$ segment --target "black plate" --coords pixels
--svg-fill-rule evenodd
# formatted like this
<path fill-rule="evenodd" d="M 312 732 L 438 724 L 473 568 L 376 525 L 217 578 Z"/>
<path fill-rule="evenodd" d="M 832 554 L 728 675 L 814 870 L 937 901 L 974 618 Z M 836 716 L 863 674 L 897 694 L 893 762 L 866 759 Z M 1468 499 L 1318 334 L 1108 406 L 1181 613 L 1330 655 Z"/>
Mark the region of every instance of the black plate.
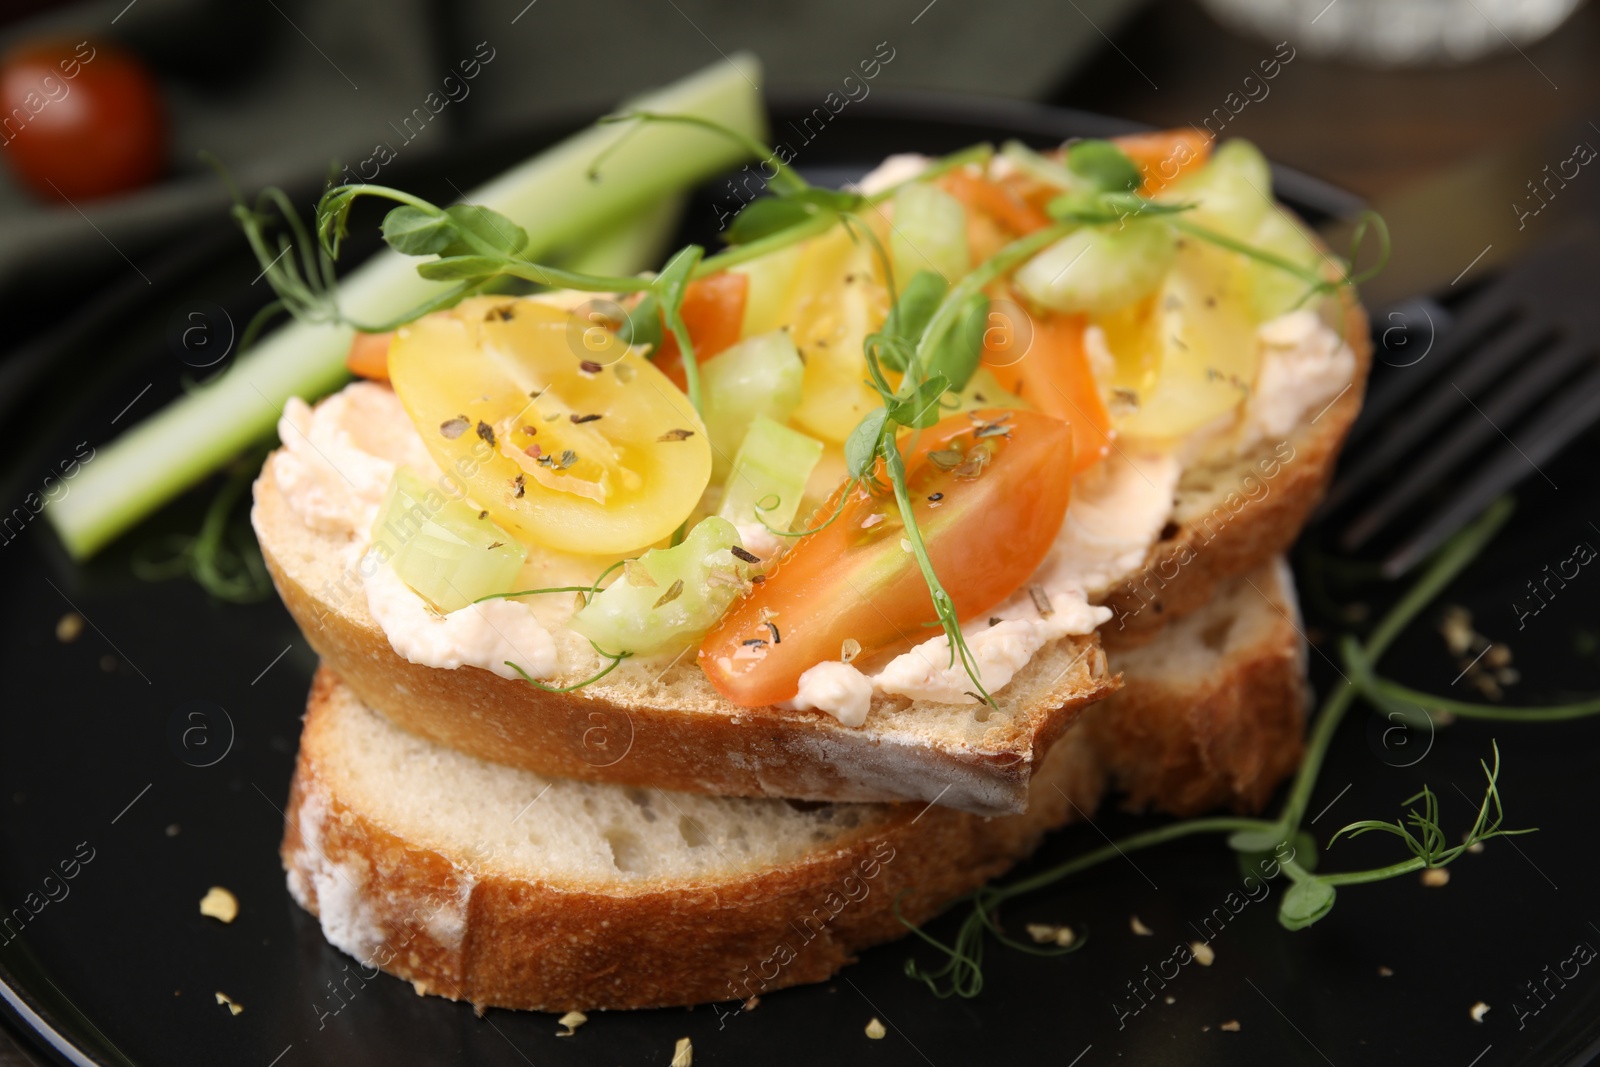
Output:
<path fill-rule="evenodd" d="M 1012 908 L 1007 921 L 1068 921 L 1088 938 L 1079 954 L 1040 960 L 990 945 L 985 991 L 975 1000 L 938 1001 L 902 974 L 910 943 L 879 947 L 828 984 L 767 995 L 756 1011 L 724 1019 L 710 1008 L 598 1015 L 573 1039 L 557 1038 L 554 1019 L 418 998 L 406 984 L 384 976 L 360 986 L 287 894 L 275 850 L 313 656 L 276 600 L 245 607 L 213 602 L 186 580 L 151 585 L 130 576 L 128 552 L 167 529 L 191 529 L 214 487 L 203 487 L 84 569 L 71 564 L 38 519 L 0 549 L 6 639 L 0 643 L 0 897 L 22 930 L 0 932 L 0 994 L 59 1062 L 106 1064 L 390 1065 L 428 1062 L 666 1064 L 677 1037 L 692 1036 L 697 1063 L 951 1063 L 1036 1061 L 1066 1064 L 1381 1063 L 1583 1063 L 1600 1035 L 1600 973 L 1591 965 L 1565 981 L 1550 977 L 1581 941 L 1600 946 L 1594 823 L 1600 724 L 1453 727 L 1403 747 L 1355 713 L 1340 732 L 1310 807 L 1319 839 L 1355 817 L 1391 817 L 1425 779 L 1441 792 L 1448 825 L 1464 828 L 1481 785 L 1476 760 L 1499 738 L 1509 822 L 1542 830 L 1462 859 L 1445 889 L 1424 889 L 1415 878 L 1344 890 L 1332 915 L 1305 933 L 1279 929 L 1273 898 L 1247 904 L 1214 936 L 1215 966 L 1185 968 L 1137 1014 L 1131 992 L 1243 884 L 1234 860 L 1215 840 L 1177 844 L 1099 868 Z M 4 421 L 8 509 L 83 442 L 100 443 L 177 391 L 186 369 L 164 338 L 169 321 L 192 307 L 218 303 L 241 323 L 262 295 L 248 284 L 256 268 L 219 220 L 216 242 L 144 267 L 156 284 L 100 294 L 33 351 L 30 390 Z M 1600 544 L 1593 437 L 1551 466 L 1523 491 L 1521 514 L 1444 600 L 1470 606 L 1486 634 L 1511 641 L 1525 680 L 1513 690 L 1526 703 L 1599 688 L 1592 608 L 1600 577 L 1584 572 L 1519 634 L 1511 603 L 1583 539 Z M 858 173 L 890 150 L 949 150 L 982 138 L 1053 139 L 1125 129 L 1115 121 L 1051 109 L 877 96 L 840 114 L 798 159 L 816 172 Z M 412 168 L 401 181 L 445 199 L 560 133 L 546 128 Z M 1445 691 L 1457 669 L 1429 624 L 1419 623 L 1385 663 L 1411 683 Z M 1057 861 L 1147 822 L 1108 811 L 1097 824 L 1056 833 L 1030 867 Z M 1285 197 L 1312 217 L 1343 210 L 1350 199 L 1302 176 L 1279 174 Z M 229 927 L 200 917 L 196 904 L 211 884 L 233 889 L 243 910 Z M 1348 868 L 1402 857 L 1366 841 L 1340 845 L 1322 862 Z M 685 235 L 711 238 L 715 182 L 690 211 Z M 74 643 L 57 641 L 56 620 L 75 607 L 91 624 Z M 1308 595 L 1309 630 L 1331 635 L 1339 624 Z M 1322 655 L 1312 656 L 1319 690 L 1339 681 Z M 875 1014 L 890 1026 L 886 1040 L 869 1042 L 862 1029 Z M 214 1000 L 220 990 L 245 1006 L 236 1017 Z M 1492 1007 L 1481 1025 L 1468 1017 L 1477 1000 Z M 1544 983 L 1539 1013 L 1524 983 Z M 1155 936 L 1129 931 L 1136 912 Z M 930 928 L 948 937 L 949 916 Z M 777 114 L 809 112 L 811 100 Z"/>

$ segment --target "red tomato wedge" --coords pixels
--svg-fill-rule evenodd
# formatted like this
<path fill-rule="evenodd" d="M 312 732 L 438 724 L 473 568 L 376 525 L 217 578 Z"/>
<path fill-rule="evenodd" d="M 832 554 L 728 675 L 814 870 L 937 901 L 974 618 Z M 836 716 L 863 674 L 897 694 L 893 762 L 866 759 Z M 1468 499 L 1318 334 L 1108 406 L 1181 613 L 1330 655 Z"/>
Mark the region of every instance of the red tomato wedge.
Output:
<path fill-rule="evenodd" d="M 685 292 L 680 313 L 694 348 L 697 362 L 702 363 L 735 344 L 740 338 L 749 282 L 748 276 L 742 273 L 724 271 L 690 282 Z M 675 336 L 663 326 L 663 339 L 660 351 L 652 357 L 652 362 L 682 389 L 687 389 L 682 360 Z"/>
<path fill-rule="evenodd" d="M 357 376 L 373 380 L 387 382 L 390 378 L 388 364 L 388 352 L 395 333 L 390 331 L 379 333 L 356 332 L 347 356 L 347 368 Z"/>
<path fill-rule="evenodd" d="M 733 606 L 703 643 L 698 660 L 717 691 L 739 705 L 756 707 L 794 698 L 801 673 L 820 662 L 839 659 L 846 639 L 860 643 L 862 655 L 923 641 L 938 633 L 932 599 L 914 556 L 902 544 L 905 532 L 894 497 L 845 486 L 815 513 L 818 524 L 833 514 L 848 488 L 838 520 L 799 540 L 752 593 Z M 1073 433 L 1065 423 L 1036 412 L 989 409 L 948 418 L 920 434 L 905 464 L 914 513 L 935 570 L 962 619 L 978 616 L 1008 597 L 1036 570 L 1055 538 L 1066 513 L 1072 482 L 1060 473 L 1071 457 Z"/>
<path fill-rule="evenodd" d="M 1086 318 L 1082 315 L 1049 314 L 1032 316 L 1032 339 L 1024 353 L 1017 355 L 1014 331 L 996 331 L 993 345 L 987 336 L 982 360 L 1003 387 L 1021 397 L 1041 412 L 1071 424 L 1074 450 L 1074 474 L 1099 462 L 1110 452 L 1111 422 L 1090 368 L 1083 341 Z"/>
<path fill-rule="evenodd" d="M 1144 179 L 1139 191 L 1146 196 L 1158 192 L 1184 174 L 1199 168 L 1208 160 L 1211 151 L 1212 138 L 1191 127 L 1121 136 L 1112 140 L 1138 167 Z"/>
<path fill-rule="evenodd" d="M 1049 226 L 1051 221 L 1048 215 L 1036 205 L 1028 201 L 1016 188 L 981 177 L 977 177 L 959 169 L 939 178 L 939 185 L 970 209 L 985 213 L 1007 228 L 1021 236 Z"/>

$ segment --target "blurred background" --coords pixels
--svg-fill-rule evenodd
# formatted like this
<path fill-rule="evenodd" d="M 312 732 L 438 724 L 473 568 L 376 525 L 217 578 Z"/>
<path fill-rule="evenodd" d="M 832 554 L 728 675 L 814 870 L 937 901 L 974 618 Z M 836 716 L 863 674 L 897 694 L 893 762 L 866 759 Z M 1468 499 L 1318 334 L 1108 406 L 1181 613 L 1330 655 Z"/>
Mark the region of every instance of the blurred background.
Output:
<path fill-rule="evenodd" d="M 0 292 L 10 310 L 10 346 L 60 320 L 90 288 L 144 277 L 152 255 L 227 227 L 225 188 L 198 153 L 214 152 L 246 189 L 272 183 L 314 191 L 329 171 L 391 156 L 412 163 L 538 127 L 572 126 L 634 93 L 746 48 L 762 57 L 771 93 L 818 94 L 836 88 L 864 55 L 890 56 L 868 88 L 880 101 L 903 91 L 977 95 L 1071 106 L 1158 125 L 1194 125 L 1255 140 L 1271 158 L 1378 200 L 1485 164 L 1497 152 L 1550 135 L 1570 147 L 1571 129 L 1600 139 L 1588 116 L 1600 116 L 1600 12 L 1576 0 L 1071 0 L 1057 5 L 1011 0 L 915 0 L 878 5 L 831 0 L 772 5 L 696 0 L 633 4 L 570 0 L 324 0 L 10 0 L 0 8 L 0 96 Z M 1521 191 L 1519 179 L 1497 199 L 1507 204 Z"/>

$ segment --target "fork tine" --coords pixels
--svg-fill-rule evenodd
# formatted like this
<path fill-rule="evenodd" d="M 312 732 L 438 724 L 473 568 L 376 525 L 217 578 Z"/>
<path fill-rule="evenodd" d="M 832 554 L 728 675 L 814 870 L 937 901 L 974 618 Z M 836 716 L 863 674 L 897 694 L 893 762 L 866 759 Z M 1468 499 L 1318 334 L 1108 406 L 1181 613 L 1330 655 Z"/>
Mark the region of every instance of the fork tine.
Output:
<path fill-rule="evenodd" d="M 1482 478 L 1474 481 L 1439 509 L 1427 523 L 1385 560 L 1382 566 L 1385 577 L 1396 578 L 1414 566 L 1498 496 L 1538 470 L 1538 464 L 1552 456 L 1574 438 L 1600 421 L 1600 369 L 1595 369 L 1534 414 L 1532 423 L 1538 427 L 1522 449 L 1501 452 L 1487 467 Z"/>
<path fill-rule="evenodd" d="M 1457 390 L 1436 390 L 1403 420 L 1392 420 L 1382 436 L 1366 445 L 1329 491 L 1318 514 L 1328 514 L 1380 476 L 1389 473 L 1417 443 L 1465 406 Z M 1525 350 L 1533 346 L 1549 328 L 1546 324 L 1521 320 L 1481 349 L 1469 355 L 1453 376 L 1464 392 L 1476 392 Z"/>
<path fill-rule="evenodd" d="M 1425 455 L 1344 531 L 1340 544 L 1347 550 L 1357 549 L 1414 502 L 1427 487 L 1440 483 L 1453 468 L 1500 432 L 1500 425 L 1511 423 L 1536 402 L 1549 395 L 1555 386 L 1587 355 L 1587 349 L 1579 343 L 1561 343 L 1530 362 L 1480 406 L 1452 380 L 1453 391 L 1476 408 L 1481 419 L 1465 413 L 1451 432 Z"/>
<path fill-rule="evenodd" d="M 1415 363 L 1405 367 L 1406 374 L 1389 376 L 1380 389 L 1370 390 L 1360 416 L 1351 430 L 1349 441 L 1354 443 L 1370 435 L 1387 422 L 1387 416 L 1402 404 L 1439 378 L 1462 352 L 1471 345 L 1502 332 L 1515 310 L 1520 295 L 1515 286 L 1504 281 L 1497 281 L 1494 285 L 1475 297 L 1426 355 Z M 1414 302 L 1432 320 L 1432 313 L 1425 310 L 1429 302 Z M 1446 310 L 1433 303 L 1438 314 L 1449 315 Z"/>

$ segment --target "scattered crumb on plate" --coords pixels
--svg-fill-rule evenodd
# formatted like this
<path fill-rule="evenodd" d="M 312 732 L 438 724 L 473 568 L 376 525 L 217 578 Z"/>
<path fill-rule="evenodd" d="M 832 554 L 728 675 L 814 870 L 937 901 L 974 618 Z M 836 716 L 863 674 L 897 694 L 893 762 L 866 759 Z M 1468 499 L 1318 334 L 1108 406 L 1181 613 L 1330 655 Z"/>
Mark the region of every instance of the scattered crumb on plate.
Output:
<path fill-rule="evenodd" d="M 1060 947 L 1069 947 L 1076 941 L 1075 931 L 1068 925 L 1038 924 L 1029 923 L 1026 927 L 1026 931 L 1035 943 L 1044 944 L 1054 944 Z"/>
<path fill-rule="evenodd" d="M 1130 916 L 1130 928 L 1133 933 L 1140 936 L 1153 936 L 1153 931 L 1144 924 L 1137 915 Z"/>
<path fill-rule="evenodd" d="M 1423 886 L 1430 888 L 1438 888 L 1448 884 L 1450 877 L 1448 869 L 1439 867 L 1425 869 L 1419 878 Z"/>
<path fill-rule="evenodd" d="M 882 1040 L 886 1035 L 886 1029 L 884 1025 L 877 1017 L 873 1017 L 867 1024 L 864 1032 L 869 1039 L 876 1040 Z"/>
<path fill-rule="evenodd" d="M 201 915 L 216 919 L 226 924 L 232 922 L 237 916 L 239 909 L 237 898 L 226 887 L 212 886 L 198 904 Z"/>
<path fill-rule="evenodd" d="M 220 1005 L 226 1005 L 231 1014 L 235 1016 L 241 1014 L 244 1009 L 243 1005 L 235 1001 L 226 994 L 218 990 L 215 994 L 216 1002 Z"/>
<path fill-rule="evenodd" d="M 1176 1003 L 1176 998 L 1169 994 L 1164 997 L 1164 1003 L 1168 1005 L 1172 1005 Z"/>
<path fill-rule="evenodd" d="M 576 1033 L 577 1028 L 587 1022 L 587 1017 L 584 1013 L 577 1011 L 569 1011 L 558 1020 L 559 1025 L 566 1029 L 558 1032 L 557 1036 L 570 1037 Z"/>
<path fill-rule="evenodd" d="M 1237 1020 L 1230 1020 L 1219 1025 L 1219 1030 L 1227 1032 L 1240 1032 L 1241 1028 L 1241 1023 Z"/>
<path fill-rule="evenodd" d="M 692 1067 L 693 1054 L 691 1040 L 688 1036 L 677 1039 L 670 1067 Z"/>
<path fill-rule="evenodd" d="M 1378 975 L 1382 977 L 1389 977 L 1393 976 L 1395 972 L 1389 967 L 1385 965 L 1380 965 L 1377 970 Z"/>
<path fill-rule="evenodd" d="M 754 1011 L 761 1003 L 761 999 L 759 995 L 748 998 L 742 1005 L 742 1011 Z"/>
<path fill-rule="evenodd" d="M 1215 959 L 1215 952 L 1208 943 L 1201 941 L 1195 941 L 1190 943 L 1190 949 L 1196 962 L 1203 966 L 1211 966 Z"/>
<path fill-rule="evenodd" d="M 1469 1011 L 1469 1015 L 1475 1023 L 1482 1023 L 1485 1014 L 1490 1010 L 1490 1006 L 1480 1000 L 1472 1005 Z"/>
<path fill-rule="evenodd" d="M 55 628 L 55 637 L 62 643 L 70 643 L 76 640 L 84 630 L 84 618 L 75 611 L 64 614 L 58 621 Z"/>

